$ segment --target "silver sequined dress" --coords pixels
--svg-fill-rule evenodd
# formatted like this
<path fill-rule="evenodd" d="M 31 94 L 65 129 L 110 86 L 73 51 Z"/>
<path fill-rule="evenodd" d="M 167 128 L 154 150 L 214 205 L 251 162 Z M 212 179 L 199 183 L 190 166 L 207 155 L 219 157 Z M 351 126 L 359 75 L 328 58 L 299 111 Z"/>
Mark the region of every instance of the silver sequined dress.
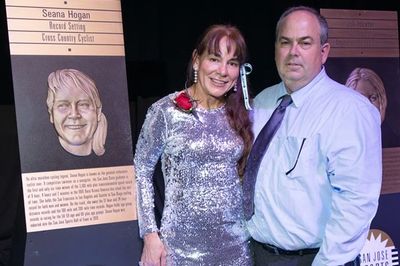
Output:
<path fill-rule="evenodd" d="M 212 110 L 196 109 L 195 113 L 186 113 L 176 108 L 172 100 L 176 94 L 174 93 L 161 99 L 149 108 L 137 143 L 134 161 L 135 165 L 138 193 L 138 208 L 140 235 L 150 232 L 159 231 L 161 238 L 167 249 L 167 265 L 251 265 L 249 246 L 249 235 L 245 227 L 242 203 L 242 193 L 236 166 L 243 150 L 243 142 L 230 127 L 226 118 L 224 107 Z M 152 173 L 160 155 L 165 185 L 165 200 L 161 228 L 157 228 L 154 213 L 154 192 L 152 182 Z"/>

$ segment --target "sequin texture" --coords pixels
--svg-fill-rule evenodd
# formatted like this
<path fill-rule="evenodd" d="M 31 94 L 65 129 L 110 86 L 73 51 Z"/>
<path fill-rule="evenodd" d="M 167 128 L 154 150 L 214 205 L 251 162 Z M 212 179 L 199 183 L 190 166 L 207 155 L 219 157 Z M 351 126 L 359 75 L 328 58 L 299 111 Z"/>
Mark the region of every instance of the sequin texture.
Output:
<path fill-rule="evenodd" d="M 136 147 L 134 163 L 137 175 L 139 228 L 142 237 L 145 233 L 158 231 L 167 249 L 167 265 L 251 265 L 249 246 L 249 235 L 245 227 L 242 202 L 242 192 L 237 170 L 237 162 L 243 152 L 243 142 L 230 127 L 225 114 L 225 106 L 212 110 L 205 110 L 198 108 L 192 113 L 185 113 L 176 108 L 172 100 L 176 92 L 161 99 L 149 108 Z M 155 220 L 154 211 L 154 194 L 152 179 L 154 168 L 160 155 L 165 185 L 165 201 L 161 228 L 158 230 Z"/>

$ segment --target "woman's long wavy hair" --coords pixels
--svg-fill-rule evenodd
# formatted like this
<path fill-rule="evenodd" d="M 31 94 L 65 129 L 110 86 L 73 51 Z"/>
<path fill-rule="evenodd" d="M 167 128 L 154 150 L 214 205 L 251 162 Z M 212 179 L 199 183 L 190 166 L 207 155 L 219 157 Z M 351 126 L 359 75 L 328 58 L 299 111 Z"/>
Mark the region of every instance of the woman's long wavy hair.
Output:
<path fill-rule="evenodd" d="M 228 53 L 231 49 L 235 49 L 235 55 L 241 65 L 245 63 L 247 58 L 247 47 L 243 35 L 236 26 L 217 24 L 207 28 L 199 40 L 187 68 L 187 75 L 186 86 L 189 87 L 194 84 L 194 77 L 193 64 L 195 59 L 205 53 L 212 54 L 220 54 L 220 42 L 222 38 L 227 37 L 228 39 Z M 242 139 L 244 143 L 244 149 L 241 157 L 238 162 L 238 172 L 240 177 L 243 177 L 245 165 L 253 142 L 252 124 L 249 114 L 244 105 L 242 87 L 240 75 L 239 74 L 236 84 L 236 89 L 231 88 L 226 95 L 226 113 L 231 126 Z"/>

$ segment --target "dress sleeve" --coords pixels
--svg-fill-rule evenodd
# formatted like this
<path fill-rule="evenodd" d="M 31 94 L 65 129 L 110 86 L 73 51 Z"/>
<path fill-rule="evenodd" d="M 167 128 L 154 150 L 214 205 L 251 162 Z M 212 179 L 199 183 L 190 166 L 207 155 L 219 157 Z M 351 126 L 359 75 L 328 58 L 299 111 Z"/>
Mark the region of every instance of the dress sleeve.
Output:
<path fill-rule="evenodd" d="M 159 231 L 158 230 L 156 223 L 154 211 L 154 198 L 153 175 L 157 162 L 161 155 L 165 146 L 167 133 L 167 125 L 163 109 L 158 104 L 153 104 L 148 110 L 136 146 L 134 161 L 136 172 L 137 200 L 139 229 L 141 238 L 147 233 Z"/>

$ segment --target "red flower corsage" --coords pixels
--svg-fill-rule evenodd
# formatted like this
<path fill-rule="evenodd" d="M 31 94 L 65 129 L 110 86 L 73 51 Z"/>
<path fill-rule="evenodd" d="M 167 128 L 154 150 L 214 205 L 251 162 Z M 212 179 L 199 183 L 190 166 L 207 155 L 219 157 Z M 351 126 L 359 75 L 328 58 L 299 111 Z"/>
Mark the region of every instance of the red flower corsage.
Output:
<path fill-rule="evenodd" d="M 190 97 L 186 91 L 183 91 L 179 93 L 178 94 L 173 101 L 176 106 L 181 110 L 188 113 L 191 113 L 195 107 L 195 103 L 193 99 Z"/>

